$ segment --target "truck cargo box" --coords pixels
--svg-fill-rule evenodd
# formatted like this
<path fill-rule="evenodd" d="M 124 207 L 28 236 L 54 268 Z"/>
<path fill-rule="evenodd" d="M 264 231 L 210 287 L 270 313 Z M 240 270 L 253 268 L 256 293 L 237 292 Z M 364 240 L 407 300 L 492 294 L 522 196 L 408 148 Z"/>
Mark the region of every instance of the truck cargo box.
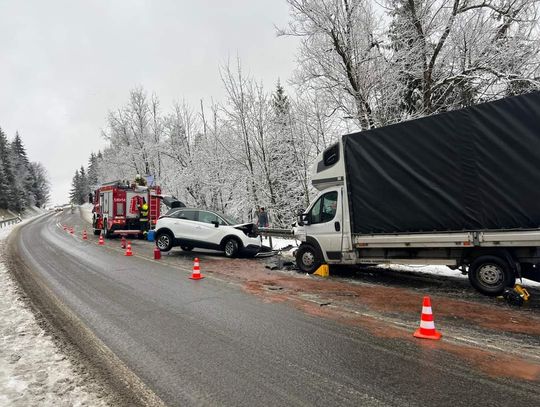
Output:
<path fill-rule="evenodd" d="M 523 229 L 540 228 L 540 91 L 393 125 L 343 136 L 346 176 L 353 234 L 372 234 Z"/>

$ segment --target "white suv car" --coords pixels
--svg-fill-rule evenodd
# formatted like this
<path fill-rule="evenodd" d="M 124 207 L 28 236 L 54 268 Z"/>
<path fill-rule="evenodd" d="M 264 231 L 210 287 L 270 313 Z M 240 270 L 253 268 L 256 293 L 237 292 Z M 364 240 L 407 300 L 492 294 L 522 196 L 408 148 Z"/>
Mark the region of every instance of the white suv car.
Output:
<path fill-rule="evenodd" d="M 255 255 L 261 250 L 261 241 L 257 233 L 256 227 L 253 223 L 239 224 L 234 220 L 215 212 L 204 210 L 185 208 L 172 209 L 166 214 L 159 218 L 156 225 L 156 233 L 155 237 L 156 245 L 160 251 L 169 251 L 172 247 L 179 246 L 185 251 L 189 251 L 195 248 L 200 248 L 224 251 L 227 257 L 235 257 L 240 254 Z"/>

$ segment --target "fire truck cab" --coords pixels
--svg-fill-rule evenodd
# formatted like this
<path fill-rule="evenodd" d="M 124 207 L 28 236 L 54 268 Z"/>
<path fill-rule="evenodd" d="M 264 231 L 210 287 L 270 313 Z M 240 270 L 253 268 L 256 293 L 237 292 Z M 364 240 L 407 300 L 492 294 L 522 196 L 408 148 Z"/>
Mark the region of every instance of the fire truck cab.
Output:
<path fill-rule="evenodd" d="M 157 220 L 160 216 L 161 190 L 159 186 L 143 186 L 127 181 L 115 181 L 104 184 L 94 191 L 93 196 L 93 229 L 95 235 L 103 234 L 107 238 L 116 235 L 141 235 L 144 231 L 140 221 L 139 204 L 146 202 L 149 207 L 149 213 L 148 218 L 149 224 L 149 228 L 154 228 Z"/>

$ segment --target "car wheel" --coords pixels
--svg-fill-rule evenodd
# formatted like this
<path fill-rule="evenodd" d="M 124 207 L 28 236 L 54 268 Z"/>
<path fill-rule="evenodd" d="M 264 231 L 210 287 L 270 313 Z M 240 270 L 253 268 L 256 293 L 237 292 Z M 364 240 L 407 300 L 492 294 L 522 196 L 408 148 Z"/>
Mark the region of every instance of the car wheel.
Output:
<path fill-rule="evenodd" d="M 172 235 L 168 232 L 159 232 L 157 235 L 155 240 L 157 248 L 161 251 L 165 252 L 170 251 L 173 246 L 173 239 Z"/>
<path fill-rule="evenodd" d="M 506 261 L 496 256 L 480 256 L 472 262 L 469 268 L 468 277 L 472 286 L 484 295 L 493 296 L 501 295 L 506 287 L 513 287 L 515 284 L 515 275 Z"/>
<path fill-rule="evenodd" d="M 224 250 L 226 257 L 232 258 L 237 256 L 239 250 L 239 246 L 237 240 L 233 238 L 230 238 L 225 241 L 224 246 Z"/>
<path fill-rule="evenodd" d="M 319 252 L 314 246 L 307 244 L 302 244 L 296 253 L 296 263 L 298 268 L 303 272 L 310 274 L 314 272 L 319 268 L 322 263 L 322 257 Z"/>
<path fill-rule="evenodd" d="M 192 251 L 194 247 L 189 245 L 182 245 L 181 248 L 184 251 L 188 251 L 186 252 Z"/>

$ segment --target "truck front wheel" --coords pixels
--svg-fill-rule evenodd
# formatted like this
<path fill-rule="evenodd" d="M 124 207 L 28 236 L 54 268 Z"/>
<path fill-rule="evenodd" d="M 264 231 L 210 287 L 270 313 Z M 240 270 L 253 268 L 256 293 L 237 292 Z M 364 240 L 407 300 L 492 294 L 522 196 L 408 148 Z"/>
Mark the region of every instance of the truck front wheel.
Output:
<path fill-rule="evenodd" d="M 468 274 L 469 280 L 472 286 L 484 295 L 493 296 L 501 295 L 506 287 L 513 287 L 515 284 L 515 276 L 508 263 L 508 262 L 496 256 L 489 256 L 481 256 L 474 260 L 470 266 Z"/>
<path fill-rule="evenodd" d="M 302 244 L 299 248 L 296 253 L 296 263 L 298 268 L 303 272 L 310 274 L 314 272 L 319 268 L 322 263 L 322 257 L 318 250 L 314 246 L 307 244 Z"/>

